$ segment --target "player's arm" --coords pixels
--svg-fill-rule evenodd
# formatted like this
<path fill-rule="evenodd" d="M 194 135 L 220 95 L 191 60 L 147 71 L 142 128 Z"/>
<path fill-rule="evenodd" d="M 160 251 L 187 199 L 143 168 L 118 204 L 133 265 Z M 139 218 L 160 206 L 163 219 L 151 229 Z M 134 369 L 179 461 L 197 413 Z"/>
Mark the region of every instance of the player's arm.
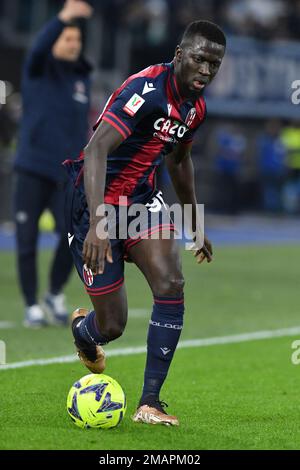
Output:
<path fill-rule="evenodd" d="M 38 75 L 42 73 L 45 62 L 52 50 L 53 46 L 65 27 L 69 22 L 78 18 L 88 18 L 92 15 L 93 9 L 87 2 L 79 0 L 67 0 L 62 9 L 57 16 L 49 21 L 39 33 L 30 51 L 26 61 L 26 69 L 30 75 Z"/>
<path fill-rule="evenodd" d="M 102 274 L 104 270 L 105 260 L 112 262 L 112 256 L 110 244 L 106 228 L 106 221 L 104 215 L 104 198 L 106 178 L 107 160 L 107 156 L 117 148 L 122 143 L 123 139 L 121 135 L 115 128 L 105 121 L 101 121 L 84 151 L 85 160 L 84 165 L 84 182 L 85 190 L 90 217 L 90 227 L 84 242 L 82 255 L 85 264 L 96 274 Z M 98 212 L 102 212 L 101 216 Z"/>
<path fill-rule="evenodd" d="M 94 273 L 101 274 L 104 269 L 105 261 L 112 261 L 110 244 L 107 232 L 104 230 L 106 219 L 101 215 L 97 214 L 100 205 L 103 209 L 107 167 L 107 156 L 113 152 L 116 148 L 134 132 L 135 127 L 144 117 L 152 112 L 155 106 L 155 102 L 148 96 L 144 99 L 142 96 L 145 80 L 141 78 L 134 79 L 113 98 L 112 103 L 108 103 L 94 128 L 96 130 L 84 152 L 85 156 L 85 172 L 84 177 L 85 189 L 90 215 L 90 228 L 85 240 L 83 248 L 83 259 L 87 266 L 92 269 Z"/>
<path fill-rule="evenodd" d="M 176 193 L 182 206 L 189 203 L 192 207 L 192 229 L 195 234 L 200 229 L 197 225 L 197 221 L 199 217 L 197 219 L 197 200 L 195 190 L 194 168 L 191 156 L 191 150 L 192 144 L 181 144 L 179 143 L 171 154 L 167 155 L 166 160 L 167 167 Z M 204 235 L 204 243 L 202 247 L 195 252 L 196 259 L 200 263 L 206 258 L 208 262 L 212 262 L 212 246 L 209 240 Z"/>

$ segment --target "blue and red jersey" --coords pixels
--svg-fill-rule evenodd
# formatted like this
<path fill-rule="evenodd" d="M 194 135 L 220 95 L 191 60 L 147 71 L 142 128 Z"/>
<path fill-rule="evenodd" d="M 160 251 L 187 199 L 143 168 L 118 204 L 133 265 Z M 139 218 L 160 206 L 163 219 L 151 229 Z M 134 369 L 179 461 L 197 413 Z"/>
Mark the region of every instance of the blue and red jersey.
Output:
<path fill-rule="evenodd" d="M 176 81 L 173 62 L 151 66 L 129 78 L 110 97 L 94 128 L 95 130 L 102 120 L 112 125 L 121 135 L 124 139 L 120 146 L 107 157 L 107 171 L 105 195 L 105 203 L 119 205 L 119 196 L 127 196 L 127 204 L 140 202 L 142 203 L 149 199 L 155 190 L 155 174 L 165 155 L 171 152 L 178 142 L 185 144 L 191 143 L 195 132 L 203 121 L 206 113 L 205 99 L 201 96 L 195 103 L 184 101 L 180 95 Z"/>

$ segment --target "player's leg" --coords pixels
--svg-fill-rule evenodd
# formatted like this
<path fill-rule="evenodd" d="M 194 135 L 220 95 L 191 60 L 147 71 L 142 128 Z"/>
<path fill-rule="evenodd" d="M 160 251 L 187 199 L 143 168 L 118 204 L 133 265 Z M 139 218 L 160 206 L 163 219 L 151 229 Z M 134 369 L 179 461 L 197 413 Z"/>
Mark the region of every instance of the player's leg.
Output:
<path fill-rule="evenodd" d="M 68 313 L 65 304 L 65 299 L 62 291 L 71 274 L 73 267 L 73 259 L 69 247 L 64 214 L 64 202 L 65 194 L 62 186 L 55 183 L 53 183 L 53 188 L 49 198 L 49 202 L 48 205 L 54 217 L 56 225 L 55 230 L 59 237 L 58 243 L 54 255 L 50 271 L 48 292 L 44 299 L 44 306 L 53 323 L 64 325 L 68 324 Z"/>
<path fill-rule="evenodd" d="M 23 172 L 18 172 L 16 176 L 14 199 L 14 208 L 16 227 L 17 263 L 19 282 L 26 306 L 25 313 L 25 320 L 24 325 L 34 327 L 43 326 L 45 323 L 43 312 L 38 304 L 37 297 L 38 282 L 37 273 L 37 261 L 36 257 L 37 251 L 38 224 L 39 218 L 46 205 L 47 195 L 47 181 L 35 175 Z"/>
<path fill-rule="evenodd" d="M 119 337 L 123 332 L 127 319 L 127 304 L 126 293 L 124 285 L 124 272 L 123 243 L 118 240 L 111 240 L 113 263 L 106 263 L 103 274 L 96 275 L 83 263 L 82 254 L 83 245 L 89 226 L 89 214 L 84 193 L 75 187 L 72 182 L 67 186 L 65 212 L 67 229 L 71 236 L 69 242 L 70 248 L 77 271 L 94 306 L 94 310 L 90 312 L 86 309 L 79 309 L 72 314 L 72 331 L 80 358 L 93 373 L 101 373 L 105 366 L 105 356 L 101 346 Z"/>
<path fill-rule="evenodd" d="M 105 355 L 101 346 L 105 345 L 121 336 L 125 328 L 127 321 L 127 300 L 125 287 L 123 284 L 119 289 L 114 292 L 98 296 L 90 296 L 94 310 L 89 312 L 87 309 L 79 309 L 74 312 L 72 316 L 72 330 L 79 357 L 89 370 L 95 373 L 101 373 L 105 368 Z"/>
<path fill-rule="evenodd" d="M 177 425 L 178 421 L 176 417 L 165 415 L 159 399 L 160 390 L 166 378 L 183 326 L 184 302 L 183 290 L 184 286 L 179 249 L 173 237 L 168 240 L 161 240 L 149 239 L 141 241 L 130 249 L 130 257 L 143 273 L 148 282 L 154 297 L 153 310 L 148 332 L 147 345 L 147 356 L 142 397 L 139 404 L 140 406 L 134 420 L 148 422 L 152 424 L 160 423 Z"/>
<path fill-rule="evenodd" d="M 90 296 L 94 309 L 96 326 L 101 333 L 101 334 L 105 339 L 107 343 L 120 337 L 124 332 L 127 322 L 128 313 L 126 289 L 124 284 L 114 292 L 99 296 L 91 295 Z"/>

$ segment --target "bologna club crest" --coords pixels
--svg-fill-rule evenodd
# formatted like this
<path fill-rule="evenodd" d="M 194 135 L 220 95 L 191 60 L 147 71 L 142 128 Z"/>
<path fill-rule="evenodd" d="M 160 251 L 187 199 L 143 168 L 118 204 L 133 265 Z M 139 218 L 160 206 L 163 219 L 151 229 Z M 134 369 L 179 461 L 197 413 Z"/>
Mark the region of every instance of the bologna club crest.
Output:
<path fill-rule="evenodd" d="M 195 108 L 192 108 L 189 112 L 186 118 L 185 122 L 188 127 L 192 127 L 191 126 L 195 118 L 197 113 Z"/>
<path fill-rule="evenodd" d="M 83 278 L 85 283 L 89 288 L 93 283 L 93 274 L 91 270 L 84 263 L 83 270 Z"/>

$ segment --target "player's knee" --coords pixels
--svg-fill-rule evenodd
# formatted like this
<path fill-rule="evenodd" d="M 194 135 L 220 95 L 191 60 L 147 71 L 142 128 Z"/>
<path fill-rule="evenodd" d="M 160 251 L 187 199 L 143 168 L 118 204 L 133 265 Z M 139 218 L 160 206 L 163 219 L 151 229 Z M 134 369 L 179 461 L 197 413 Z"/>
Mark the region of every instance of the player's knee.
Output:
<path fill-rule="evenodd" d="M 154 291 L 154 296 L 159 297 L 180 297 L 183 295 L 185 282 L 183 277 L 182 275 L 178 275 L 176 276 L 171 276 L 168 278 L 162 280 L 155 286 Z"/>
<path fill-rule="evenodd" d="M 107 341 L 112 341 L 122 336 L 123 333 L 126 325 L 122 322 L 114 322 L 101 329 L 101 333 L 109 340 Z"/>
<path fill-rule="evenodd" d="M 18 253 L 18 258 L 20 262 L 24 262 L 25 263 L 29 260 L 30 260 L 36 256 L 36 247 L 34 246 L 20 246 L 17 253 Z"/>
<path fill-rule="evenodd" d="M 120 309 L 117 315 L 113 315 L 112 310 L 109 315 L 105 315 L 99 323 L 100 330 L 102 335 L 106 337 L 108 341 L 112 341 L 122 336 L 126 326 L 127 320 L 127 312 Z"/>
<path fill-rule="evenodd" d="M 37 247 L 37 239 L 34 235 L 23 233 L 18 233 L 16 240 L 17 242 L 17 251 L 20 256 L 31 256 L 35 254 Z"/>

